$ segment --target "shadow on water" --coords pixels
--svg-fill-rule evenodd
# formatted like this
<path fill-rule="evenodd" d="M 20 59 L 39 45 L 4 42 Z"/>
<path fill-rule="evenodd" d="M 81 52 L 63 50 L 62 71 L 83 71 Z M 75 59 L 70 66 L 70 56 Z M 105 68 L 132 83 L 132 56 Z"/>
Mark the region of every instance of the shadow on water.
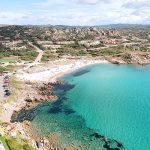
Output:
<path fill-rule="evenodd" d="M 52 103 L 52 107 L 50 109 L 48 113 L 52 114 L 51 113 L 57 114 L 55 113 L 66 113 L 64 114 L 68 115 L 75 112 L 74 110 L 70 108 L 70 106 L 65 105 L 65 101 L 69 100 L 68 99 L 66 96 L 66 92 L 67 92 L 74 88 L 75 86 L 76 85 L 65 83 L 67 84 L 59 84 L 54 86 L 55 92 L 54 92 L 57 96 L 58 97 L 57 101 L 56 101 Z"/>
<path fill-rule="evenodd" d="M 74 73 L 73 76 L 76 77 L 83 75 L 91 71 L 88 69 L 83 69 L 85 70 L 81 70 L 79 71 Z"/>
<path fill-rule="evenodd" d="M 89 146 L 89 150 L 92 150 L 96 148 L 98 150 L 100 149 L 105 150 L 119 150 L 123 149 L 123 145 L 119 142 L 115 140 L 106 138 L 106 137 L 99 134 L 93 130 L 87 127 L 85 121 L 82 117 L 77 115 L 73 109 L 68 105 L 67 104 L 68 98 L 66 97 L 66 93 L 71 90 L 76 86 L 72 84 L 64 83 L 66 84 L 59 84 L 53 85 L 54 87 L 54 91 L 53 93 L 58 96 L 58 100 L 54 102 L 50 103 L 44 103 L 37 106 L 31 109 L 27 110 L 24 109 L 19 112 L 14 113 L 11 119 L 11 122 L 22 122 L 26 120 L 30 121 L 32 122 L 37 115 L 43 112 L 40 112 L 46 109 L 47 111 L 46 113 L 50 115 L 52 120 L 48 120 L 51 122 L 55 119 L 55 125 L 56 123 L 59 128 L 61 128 L 61 132 L 63 133 L 63 137 L 68 137 L 64 135 L 67 133 L 66 132 L 70 134 L 70 137 L 64 141 L 69 143 L 69 139 L 75 139 L 73 140 L 75 141 L 79 140 L 79 141 L 83 147 L 84 150 L 86 148 L 85 147 Z M 52 126 L 48 128 L 52 128 L 56 130 L 58 128 L 53 125 L 54 126 Z M 63 120 L 62 117 L 60 118 L 61 114 L 63 116 Z"/>

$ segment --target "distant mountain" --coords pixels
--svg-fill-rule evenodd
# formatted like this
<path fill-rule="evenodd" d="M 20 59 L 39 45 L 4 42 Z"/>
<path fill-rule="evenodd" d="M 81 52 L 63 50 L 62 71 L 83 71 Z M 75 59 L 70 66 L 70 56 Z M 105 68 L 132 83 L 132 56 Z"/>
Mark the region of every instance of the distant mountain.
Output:
<path fill-rule="evenodd" d="M 40 27 L 48 27 L 63 28 L 78 28 L 76 27 L 81 28 L 87 28 L 92 27 L 107 28 L 150 28 L 150 25 L 136 24 L 111 24 L 107 25 L 103 25 L 91 26 L 76 26 L 62 25 L 40 25 Z"/>
<path fill-rule="evenodd" d="M 76 27 L 81 28 L 93 27 L 91 26 L 76 26 L 62 25 L 26 25 L 24 26 L 33 27 L 52 27 L 60 29 L 63 28 L 78 28 Z"/>
<path fill-rule="evenodd" d="M 99 27 L 110 28 L 150 28 L 150 25 L 136 24 L 112 24 L 108 25 L 103 25 Z"/>
<path fill-rule="evenodd" d="M 150 25 L 136 24 L 115 24 L 103 25 L 89 26 L 76 26 L 62 25 L 49 25 L 51 24 L 45 25 L 32 25 L 28 24 L 30 25 L 15 25 L 13 26 L 18 26 L 33 27 L 52 27 L 60 29 L 63 28 L 87 28 L 91 27 L 106 28 L 117 28 L 115 29 L 124 28 L 150 28 Z M 12 26 L 10 25 L 0 25 L 0 27 L 7 26 Z"/>
<path fill-rule="evenodd" d="M 0 24 L 0 27 L 8 26 L 10 25 Z"/>

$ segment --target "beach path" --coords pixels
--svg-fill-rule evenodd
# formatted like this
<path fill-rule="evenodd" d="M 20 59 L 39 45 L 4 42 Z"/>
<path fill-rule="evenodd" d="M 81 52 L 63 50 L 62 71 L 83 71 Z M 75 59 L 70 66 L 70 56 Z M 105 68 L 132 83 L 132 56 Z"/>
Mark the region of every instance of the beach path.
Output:
<path fill-rule="evenodd" d="M 42 57 L 44 53 L 44 51 L 39 48 L 31 43 L 32 42 L 28 42 L 30 46 L 34 47 L 37 52 L 39 53 L 37 57 L 34 62 L 35 63 L 41 62 Z"/>
<path fill-rule="evenodd" d="M 40 49 L 36 46 L 32 44 L 32 43 L 28 41 L 28 44 L 36 49 L 34 50 L 37 51 L 39 53 L 35 60 L 34 59 L 33 63 L 31 63 L 22 69 L 18 70 L 18 72 L 21 72 L 27 70 L 33 66 L 35 66 L 37 64 L 41 63 L 41 60 L 44 53 L 44 51 Z"/>

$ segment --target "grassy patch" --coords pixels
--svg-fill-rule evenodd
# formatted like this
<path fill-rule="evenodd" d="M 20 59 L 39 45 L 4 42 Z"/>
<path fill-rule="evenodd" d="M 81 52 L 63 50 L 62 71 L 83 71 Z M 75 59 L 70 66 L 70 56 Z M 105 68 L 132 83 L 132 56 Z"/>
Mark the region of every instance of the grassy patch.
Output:
<path fill-rule="evenodd" d="M 0 136 L 0 141 L 3 143 L 5 150 L 35 150 L 28 142 L 27 140 L 20 138 L 6 137 L 4 137 Z"/>
<path fill-rule="evenodd" d="M 12 90 L 11 94 L 12 93 L 8 98 L 7 100 L 8 102 L 12 102 L 16 101 L 18 97 L 21 92 L 22 88 L 22 84 L 19 80 L 18 82 L 15 77 L 11 77 L 10 80 L 11 92 Z"/>
<path fill-rule="evenodd" d="M 8 65 L 7 64 L 6 69 L 11 72 L 14 71 L 15 66 L 13 65 Z"/>
<path fill-rule="evenodd" d="M 6 142 L 4 137 L 0 136 L 0 141 L 2 142 L 5 149 L 6 150 L 10 150 L 6 143 Z"/>
<path fill-rule="evenodd" d="M 13 63 L 17 61 L 16 60 L 15 58 L 2 58 L 1 57 L 0 62 L 9 62 Z"/>
<path fill-rule="evenodd" d="M 55 60 L 57 58 L 56 54 L 52 52 L 49 50 L 45 50 L 43 56 L 42 57 L 42 61 L 44 61 Z"/>
<path fill-rule="evenodd" d="M 34 148 L 26 141 L 28 140 L 14 138 L 10 137 L 8 138 L 6 138 L 6 142 L 10 150 L 34 150 Z"/>

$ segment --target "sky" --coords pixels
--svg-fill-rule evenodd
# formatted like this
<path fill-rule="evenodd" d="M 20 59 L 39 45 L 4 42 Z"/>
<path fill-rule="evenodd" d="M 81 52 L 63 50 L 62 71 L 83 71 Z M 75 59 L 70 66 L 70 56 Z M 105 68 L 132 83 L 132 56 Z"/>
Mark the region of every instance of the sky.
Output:
<path fill-rule="evenodd" d="M 150 0 L 0 0 L 0 24 L 12 24 L 25 25 L 23 24 L 42 25 L 48 24 L 55 25 L 68 25 L 83 26 L 87 25 L 90 26 L 97 25 L 116 24 L 120 23 L 125 24 L 150 24 Z"/>

